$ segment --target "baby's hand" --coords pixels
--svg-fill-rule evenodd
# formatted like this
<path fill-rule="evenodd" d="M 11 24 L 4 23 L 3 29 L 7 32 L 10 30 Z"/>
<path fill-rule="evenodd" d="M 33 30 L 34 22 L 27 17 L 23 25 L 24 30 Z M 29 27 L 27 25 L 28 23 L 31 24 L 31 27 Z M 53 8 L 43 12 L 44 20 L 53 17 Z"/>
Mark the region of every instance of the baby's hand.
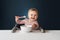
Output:
<path fill-rule="evenodd" d="M 26 16 L 22 16 L 22 18 L 26 18 Z"/>
<path fill-rule="evenodd" d="M 36 29 L 37 25 L 35 24 L 33 24 L 32 27 L 32 29 Z"/>
<path fill-rule="evenodd" d="M 16 23 L 17 23 L 20 17 L 19 16 L 15 16 L 15 19 Z"/>
<path fill-rule="evenodd" d="M 15 18 L 20 18 L 20 16 L 15 16 Z"/>

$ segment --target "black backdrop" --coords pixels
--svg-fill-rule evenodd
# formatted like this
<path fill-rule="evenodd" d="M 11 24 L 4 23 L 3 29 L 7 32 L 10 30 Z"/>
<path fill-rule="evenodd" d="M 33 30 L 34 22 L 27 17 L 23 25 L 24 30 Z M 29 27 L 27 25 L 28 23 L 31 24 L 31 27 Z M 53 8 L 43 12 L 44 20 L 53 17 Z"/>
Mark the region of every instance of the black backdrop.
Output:
<path fill-rule="evenodd" d="M 60 24 L 59 19 L 59 15 L 55 13 L 54 12 L 54 1 L 51 1 L 51 2 L 47 0 L 1 0 L 0 3 L 1 3 L 0 8 L 0 12 L 1 10 L 0 15 L 0 29 L 12 29 L 14 27 L 15 23 L 14 16 L 17 15 L 21 16 L 26 15 L 27 17 L 27 13 L 29 8 L 33 8 L 33 7 L 38 9 L 39 11 L 39 16 L 38 20 L 39 24 L 41 24 L 42 27 L 46 29 L 60 29 L 60 25 L 59 22 Z"/>

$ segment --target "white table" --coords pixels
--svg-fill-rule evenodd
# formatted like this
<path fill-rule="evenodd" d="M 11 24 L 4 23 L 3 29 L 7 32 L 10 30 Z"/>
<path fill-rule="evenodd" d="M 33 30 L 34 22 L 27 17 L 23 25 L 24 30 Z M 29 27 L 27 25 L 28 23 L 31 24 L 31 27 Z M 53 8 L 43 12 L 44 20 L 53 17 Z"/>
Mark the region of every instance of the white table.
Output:
<path fill-rule="evenodd" d="M 19 31 L 15 33 L 12 33 L 11 30 L 0 30 L 0 40 L 60 40 L 60 30 L 49 30 L 49 31 L 45 33 L 41 33 L 40 31 L 36 31 L 28 33 L 20 33 Z"/>

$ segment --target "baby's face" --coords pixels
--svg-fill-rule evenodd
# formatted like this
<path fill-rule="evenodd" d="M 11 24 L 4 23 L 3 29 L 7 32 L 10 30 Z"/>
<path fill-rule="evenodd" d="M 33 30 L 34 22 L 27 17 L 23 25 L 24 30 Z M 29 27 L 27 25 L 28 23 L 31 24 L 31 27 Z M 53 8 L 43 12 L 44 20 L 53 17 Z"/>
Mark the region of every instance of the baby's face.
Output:
<path fill-rule="evenodd" d="M 30 10 L 28 13 L 28 18 L 33 21 L 37 20 L 38 16 L 38 13 L 35 11 Z"/>

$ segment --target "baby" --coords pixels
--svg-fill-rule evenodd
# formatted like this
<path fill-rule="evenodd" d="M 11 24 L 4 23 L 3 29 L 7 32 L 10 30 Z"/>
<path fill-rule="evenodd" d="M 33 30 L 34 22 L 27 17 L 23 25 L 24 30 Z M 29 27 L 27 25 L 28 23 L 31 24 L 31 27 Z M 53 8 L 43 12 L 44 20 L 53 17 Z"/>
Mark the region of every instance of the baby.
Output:
<path fill-rule="evenodd" d="M 28 18 L 27 18 L 23 20 L 20 20 L 18 19 L 22 17 L 18 16 L 15 16 L 15 20 L 17 24 L 23 24 L 28 25 L 28 24 L 32 25 L 32 30 L 34 30 L 38 28 L 39 26 L 38 21 L 37 23 L 38 14 L 38 10 L 35 8 L 30 8 L 28 11 Z M 15 28 L 16 28 L 16 27 L 15 26 Z M 14 29 L 13 28 L 13 30 L 14 30 Z"/>

